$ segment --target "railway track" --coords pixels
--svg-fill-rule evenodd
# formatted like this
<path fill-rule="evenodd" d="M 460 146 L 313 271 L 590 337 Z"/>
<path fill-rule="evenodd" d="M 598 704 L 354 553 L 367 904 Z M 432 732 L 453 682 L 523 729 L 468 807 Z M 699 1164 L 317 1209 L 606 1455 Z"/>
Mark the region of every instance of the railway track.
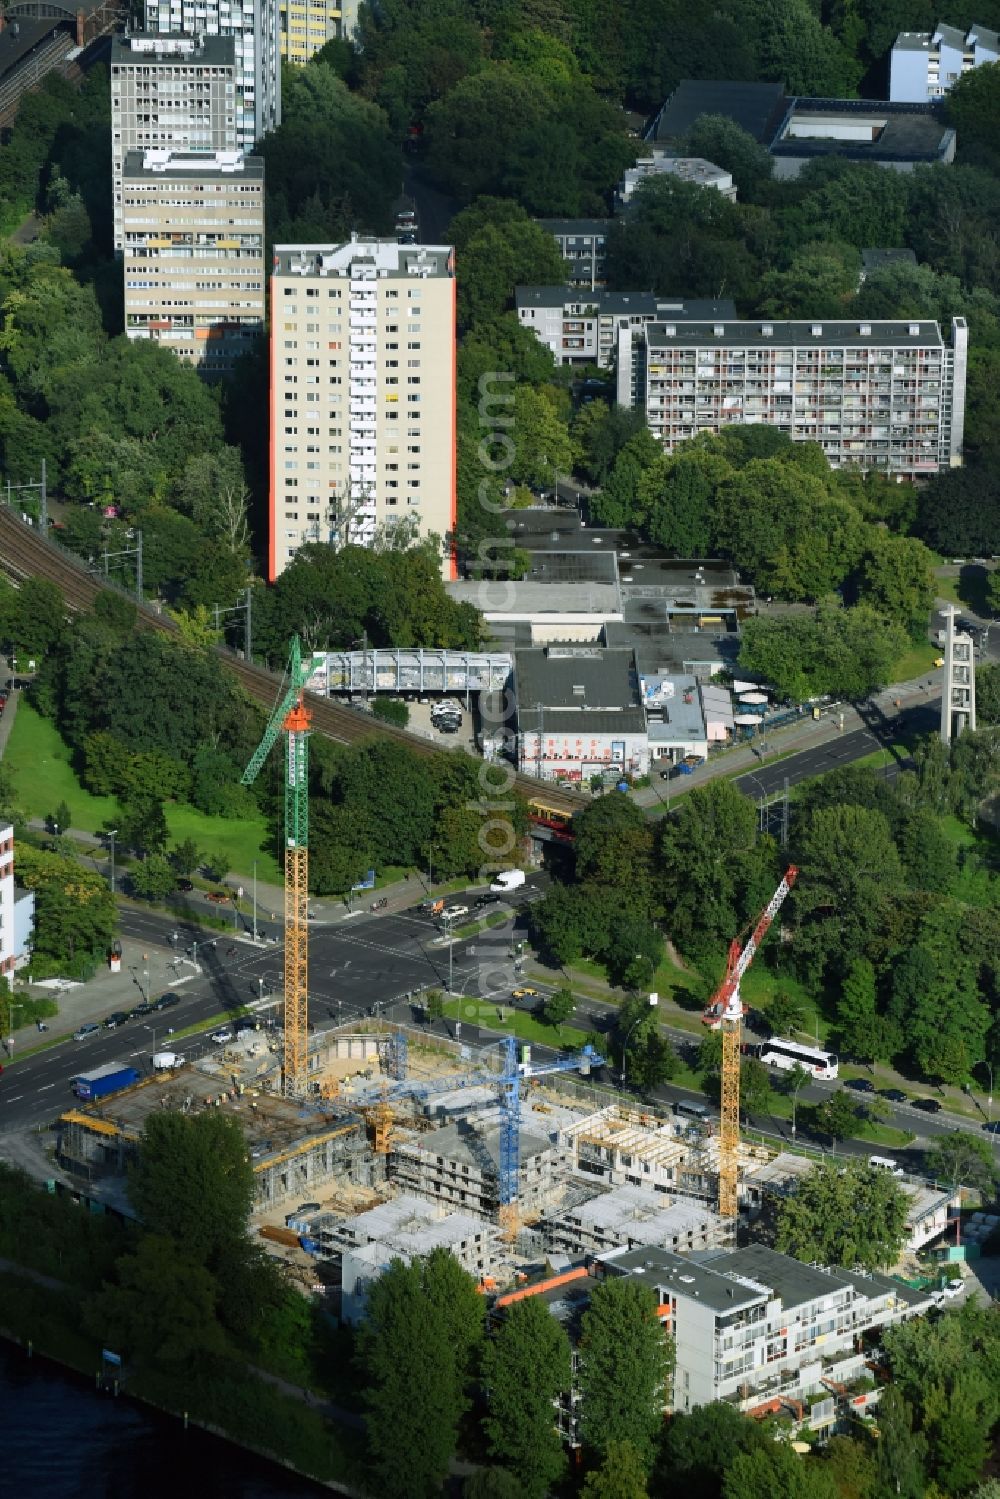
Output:
<path fill-rule="evenodd" d="M 92 576 L 79 561 L 66 554 L 19 519 L 12 511 L 0 504 L 0 570 L 15 582 L 29 577 L 44 578 L 58 587 L 69 610 L 78 612 L 89 611 L 105 584 Z M 406 730 L 374 720 L 369 713 L 309 693 L 314 729 L 333 741 L 349 745 L 375 737 L 394 740 L 425 756 L 436 752 L 433 745 Z M 248 663 L 221 646 L 217 651 L 224 665 L 239 681 L 249 696 L 270 711 L 277 697 L 281 679 L 264 668 Z M 516 788 L 528 799 L 542 799 L 546 806 L 571 815 L 587 805 L 587 799 L 576 793 L 538 782 L 535 778 L 518 774 Z M 177 628 L 173 621 L 146 604 L 137 606 L 137 628 L 175 634 Z"/>

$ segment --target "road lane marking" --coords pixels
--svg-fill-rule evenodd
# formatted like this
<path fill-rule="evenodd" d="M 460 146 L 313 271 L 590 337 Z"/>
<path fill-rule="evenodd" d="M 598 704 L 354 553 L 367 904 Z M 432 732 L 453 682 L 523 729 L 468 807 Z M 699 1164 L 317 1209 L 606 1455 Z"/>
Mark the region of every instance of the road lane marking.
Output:
<path fill-rule="evenodd" d="M 40 1086 L 36 1091 L 38 1092 L 45 1091 L 54 1087 L 56 1083 L 51 1083 L 49 1084 Z"/>

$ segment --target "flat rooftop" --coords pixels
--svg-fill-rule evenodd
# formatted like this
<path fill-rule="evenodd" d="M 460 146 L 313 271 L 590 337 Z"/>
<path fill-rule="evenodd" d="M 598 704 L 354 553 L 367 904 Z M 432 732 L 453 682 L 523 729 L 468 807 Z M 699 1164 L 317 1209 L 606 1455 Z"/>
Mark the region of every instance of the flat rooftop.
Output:
<path fill-rule="evenodd" d="M 652 317 L 656 315 L 658 300 L 651 292 L 622 292 L 599 289 L 585 292 L 565 285 L 551 286 L 518 286 L 515 290 L 515 305 L 518 311 L 529 308 L 563 309 L 568 308 L 594 309 L 597 315 L 630 315 Z"/>
<path fill-rule="evenodd" d="M 482 611 L 487 620 L 544 615 L 591 615 L 603 618 L 620 613 L 621 603 L 619 588 L 616 583 L 585 581 L 536 581 L 530 579 L 517 582 L 477 580 L 463 580 L 445 584 L 452 599 L 472 604 Z"/>
<path fill-rule="evenodd" d="M 771 1298 L 769 1289 L 766 1285 L 749 1286 L 705 1266 L 705 1251 L 696 1257 L 652 1247 L 610 1251 L 601 1255 L 602 1263 L 615 1268 L 621 1273 L 634 1276 L 653 1290 L 668 1289 L 676 1296 L 697 1299 L 714 1310 L 723 1313 L 767 1303 Z"/>
<path fill-rule="evenodd" d="M 134 32 L 128 35 L 117 35 L 112 38 L 110 66 L 127 67 L 148 66 L 159 63 L 169 64 L 235 68 L 235 40 L 234 36 L 173 34 Z"/>
<path fill-rule="evenodd" d="M 385 279 L 454 276 L 454 250 L 452 246 L 423 244 L 401 245 L 393 238 L 363 238 L 353 233 L 351 240 L 338 244 L 280 244 L 273 247 L 274 273 L 276 277 Z"/>
<path fill-rule="evenodd" d="M 262 157 L 245 156 L 239 151 L 198 152 L 162 149 L 158 150 L 131 150 L 126 153 L 123 166 L 123 175 L 126 180 L 141 181 L 166 181 L 176 177 L 209 181 L 251 180 L 263 184 L 264 174 L 264 161 Z"/>
<path fill-rule="evenodd" d="M 646 325 L 645 334 L 651 358 L 657 348 L 689 347 L 696 348 L 742 346 L 760 348 L 787 347 L 796 349 L 842 347 L 860 348 L 871 347 L 944 347 L 944 341 L 939 323 L 927 319 L 857 320 L 817 319 L 813 321 L 798 320 L 776 321 L 743 320 L 714 323 L 679 322 L 675 325 L 659 322 Z"/>
<path fill-rule="evenodd" d="M 659 1244 L 683 1234 L 701 1232 L 707 1226 L 720 1221 L 712 1211 L 693 1202 L 673 1201 L 643 1189 L 624 1184 L 607 1193 L 596 1196 L 563 1214 L 554 1215 L 558 1221 L 571 1222 L 585 1231 L 616 1234 L 637 1244 Z"/>
<path fill-rule="evenodd" d="M 556 730 L 562 710 L 639 708 L 641 703 L 633 653 L 627 650 L 610 651 L 600 646 L 553 645 L 516 652 L 515 664 L 518 698 L 522 708 L 543 703 L 547 713 L 553 714 L 552 729 Z"/>
<path fill-rule="evenodd" d="M 500 1118 L 484 1119 L 480 1116 L 474 1123 L 460 1120 L 414 1138 L 402 1139 L 394 1148 L 401 1153 L 440 1156 L 474 1168 L 481 1174 L 488 1159 L 488 1169 L 497 1170 L 500 1153 Z M 552 1149 L 548 1140 L 522 1130 L 520 1136 L 520 1159 L 522 1163 Z"/>
<path fill-rule="evenodd" d="M 944 157 L 953 145 L 955 132 L 943 123 L 935 107 L 923 104 L 881 101 L 797 98 L 790 101 L 790 106 L 769 148 L 774 158 L 832 155 L 859 161 L 935 162 Z M 867 138 L 858 138 L 858 127 L 862 125 L 871 131 Z M 815 126 L 816 134 L 810 134 L 810 125 Z M 836 134 L 838 127 L 843 127 L 843 134 Z"/>
<path fill-rule="evenodd" d="M 733 120 L 762 144 L 769 143 L 785 111 L 786 101 L 784 86 L 779 82 L 757 83 L 723 80 L 682 80 L 663 106 L 656 120 L 651 140 L 669 142 L 688 134 L 698 118 L 706 114 L 721 114 Z"/>

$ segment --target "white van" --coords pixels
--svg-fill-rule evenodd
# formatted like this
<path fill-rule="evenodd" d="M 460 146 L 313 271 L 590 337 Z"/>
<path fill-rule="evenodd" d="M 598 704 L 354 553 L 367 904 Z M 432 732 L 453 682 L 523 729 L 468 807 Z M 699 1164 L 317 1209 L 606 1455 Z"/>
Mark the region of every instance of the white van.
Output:
<path fill-rule="evenodd" d="M 894 1177 L 901 1178 L 905 1176 L 904 1170 L 894 1159 L 873 1154 L 869 1156 L 868 1161 L 869 1166 L 875 1169 L 889 1171 Z"/>
<path fill-rule="evenodd" d="M 152 1065 L 155 1071 L 177 1069 L 184 1064 L 185 1060 L 184 1056 L 171 1051 L 162 1051 L 152 1055 Z"/>
<path fill-rule="evenodd" d="M 520 869 L 499 872 L 489 887 L 491 893 L 505 893 L 523 887 L 526 881 L 525 871 Z"/>

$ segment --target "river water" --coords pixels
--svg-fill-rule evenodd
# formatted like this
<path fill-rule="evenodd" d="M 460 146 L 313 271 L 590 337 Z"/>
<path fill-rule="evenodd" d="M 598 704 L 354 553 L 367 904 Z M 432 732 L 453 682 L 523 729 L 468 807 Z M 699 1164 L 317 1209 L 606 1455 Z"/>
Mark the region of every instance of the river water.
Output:
<path fill-rule="evenodd" d="M 86 1381 L 36 1358 L 29 1361 L 21 1349 L 0 1340 L 0 1492 L 21 1499 L 180 1499 L 314 1499 L 324 1491 L 205 1433 L 160 1416 L 126 1400 L 98 1394 Z"/>

